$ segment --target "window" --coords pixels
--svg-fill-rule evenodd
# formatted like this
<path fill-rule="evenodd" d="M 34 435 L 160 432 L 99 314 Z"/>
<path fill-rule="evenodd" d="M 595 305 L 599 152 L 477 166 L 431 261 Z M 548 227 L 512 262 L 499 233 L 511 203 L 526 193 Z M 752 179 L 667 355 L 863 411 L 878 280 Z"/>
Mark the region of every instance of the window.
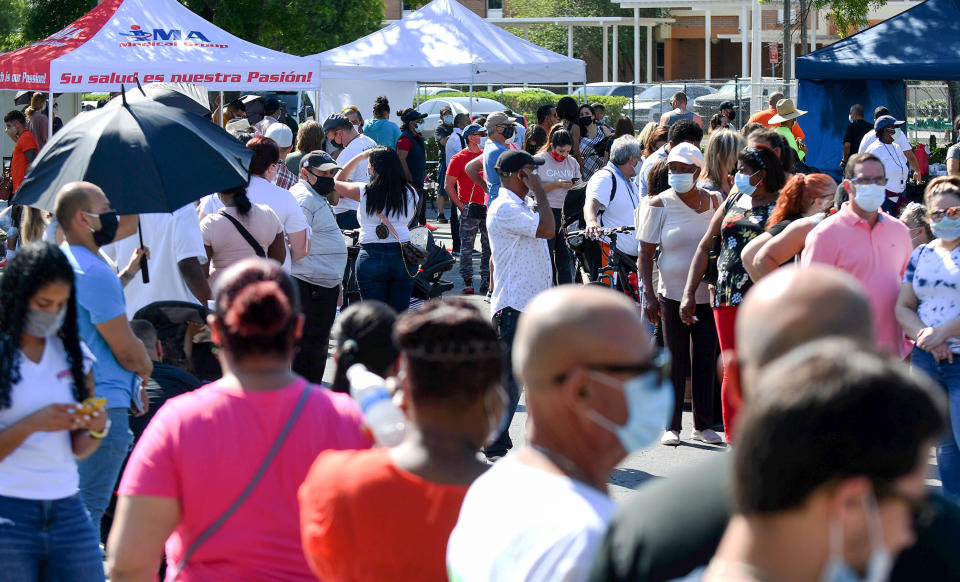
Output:
<path fill-rule="evenodd" d="M 502 16 L 503 0 L 486 0 L 487 18 L 501 18 Z"/>

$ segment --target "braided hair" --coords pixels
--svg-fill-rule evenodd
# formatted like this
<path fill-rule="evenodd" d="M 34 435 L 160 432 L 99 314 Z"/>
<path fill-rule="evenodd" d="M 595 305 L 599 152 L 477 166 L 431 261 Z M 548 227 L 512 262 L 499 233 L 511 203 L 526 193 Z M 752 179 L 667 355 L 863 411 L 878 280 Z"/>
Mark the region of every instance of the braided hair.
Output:
<path fill-rule="evenodd" d="M 53 243 L 33 242 L 23 246 L 7 266 L 0 281 L 0 301 L 4 307 L 0 312 L 0 410 L 8 408 L 12 405 L 11 394 L 13 387 L 23 379 L 20 370 L 20 349 L 30 302 L 38 290 L 51 283 L 66 283 L 71 289 L 64 323 L 57 334 L 65 349 L 73 383 L 73 396 L 78 402 L 89 396 L 83 371 L 84 359 L 80 345 L 76 299 L 75 277 L 72 267 L 64 254 Z"/>

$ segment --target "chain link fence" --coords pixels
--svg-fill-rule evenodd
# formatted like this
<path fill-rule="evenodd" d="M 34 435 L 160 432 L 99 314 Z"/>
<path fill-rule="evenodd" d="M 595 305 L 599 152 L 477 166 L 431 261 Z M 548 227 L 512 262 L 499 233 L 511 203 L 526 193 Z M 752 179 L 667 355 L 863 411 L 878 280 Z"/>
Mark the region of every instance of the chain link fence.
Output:
<path fill-rule="evenodd" d="M 931 147 L 943 147 L 952 143 L 952 121 L 957 112 L 953 111 L 950 103 L 948 87 L 947 83 L 925 82 L 908 82 L 906 96 L 907 122 L 907 133 L 909 141 L 923 143 Z"/>

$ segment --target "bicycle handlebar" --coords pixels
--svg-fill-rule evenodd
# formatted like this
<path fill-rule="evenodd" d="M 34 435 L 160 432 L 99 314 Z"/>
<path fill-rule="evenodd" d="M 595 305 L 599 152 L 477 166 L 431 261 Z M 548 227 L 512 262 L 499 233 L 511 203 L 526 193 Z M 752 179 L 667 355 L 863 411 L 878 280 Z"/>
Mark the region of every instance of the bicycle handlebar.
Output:
<path fill-rule="evenodd" d="M 608 236 L 617 233 L 625 233 L 632 232 L 636 230 L 634 226 L 622 226 L 618 227 L 600 229 L 599 234 L 601 236 Z M 586 236 L 586 231 L 584 230 L 567 232 L 566 236 L 570 237 L 580 235 Z"/>

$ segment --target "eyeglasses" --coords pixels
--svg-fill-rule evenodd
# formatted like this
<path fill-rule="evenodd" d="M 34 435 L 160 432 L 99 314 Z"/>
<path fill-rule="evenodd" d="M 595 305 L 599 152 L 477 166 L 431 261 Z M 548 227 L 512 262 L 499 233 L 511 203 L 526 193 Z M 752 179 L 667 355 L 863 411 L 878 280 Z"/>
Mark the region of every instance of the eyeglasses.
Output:
<path fill-rule="evenodd" d="M 936 507 L 928 497 L 917 498 L 908 494 L 889 484 L 875 485 L 876 494 L 879 500 L 888 499 L 895 499 L 907 505 L 911 513 L 912 524 L 915 534 L 923 531 L 929 527 L 937 517 L 939 513 Z"/>
<path fill-rule="evenodd" d="M 665 378 L 669 378 L 670 374 L 671 359 L 669 353 L 664 349 L 660 349 L 656 357 L 650 361 L 640 364 L 610 364 L 606 363 L 586 364 L 583 366 L 591 370 L 600 371 L 615 374 L 629 374 L 632 376 L 638 376 L 653 372 L 657 373 L 660 382 Z M 566 380 L 570 373 L 569 371 L 558 375 L 554 378 L 554 383 L 560 383 Z"/>
<path fill-rule="evenodd" d="M 960 205 L 943 210 L 933 211 L 928 211 L 927 214 L 931 221 L 936 222 L 940 222 L 945 217 L 952 219 L 957 219 L 960 215 Z"/>
<path fill-rule="evenodd" d="M 886 177 L 857 177 L 850 179 L 850 182 L 856 185 L 886 185 Z"/>

